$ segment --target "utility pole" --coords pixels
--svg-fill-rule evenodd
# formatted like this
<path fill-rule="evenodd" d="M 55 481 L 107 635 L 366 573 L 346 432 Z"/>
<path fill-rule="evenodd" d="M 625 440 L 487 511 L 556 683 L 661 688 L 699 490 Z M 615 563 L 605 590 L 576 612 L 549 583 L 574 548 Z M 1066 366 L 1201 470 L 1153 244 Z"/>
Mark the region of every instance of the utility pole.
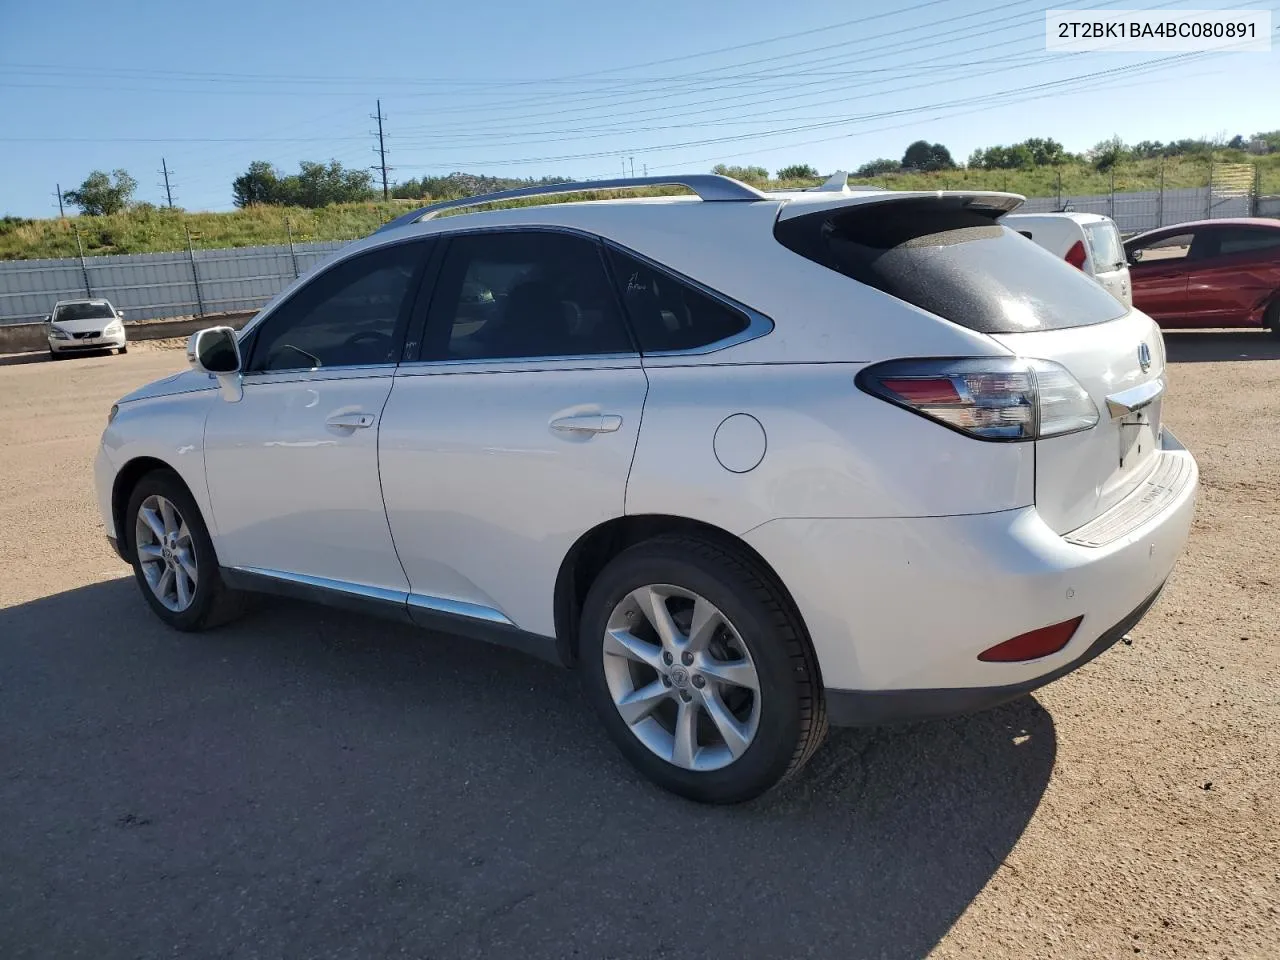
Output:
<path fill-rule="evenodd" d="M 170 180 L 166 160 L 162 156 L 162 172 L 164 183 L 164 187 L 167 200 L 167 205 L 171 210 L 173 207 L 173 201 Z"/>
<path fill-rule="evenodd" d="M 377 106 L 377 111 L 375 115 L 371 115 L 371 119 L 376 119 L 378 126 L 377 132 L 378 144 L 376 151 L 379 156 L 379 164 L 372 169 L 381 171 L 383 201 L 387 201 L 389 196 L 388 183 L 388 168 L 386 162 L 386 155 L 383 122 L 386 118 L 381 112 L 381 103 L 379 98 L 376 102 Z"/>
<path fill-rule="evenodd" d="M 648 175 L 647 168 L 647 164 L 643 164 L 643 174 L 646 178 Z"/>
<path fill-rule="evenodd" d="M 633 179 L 635 176 L 634 163 L 634 157 L 630 157 L 630 174 Z"/>
<path fill-rule="evenodd" d="M 59 218 L 61 219 L 65 218 L 65 215 L 63 205 L 62 190 L 61 192 L 60 184 L 56 184 L 55 196 L 59 207 Z"/>
<path fill-rule="evenodd" d="M 627 176 L 627 163 L 626 158 L 621 158 L 622 168 L 622 173 L 624 180 Z"/>

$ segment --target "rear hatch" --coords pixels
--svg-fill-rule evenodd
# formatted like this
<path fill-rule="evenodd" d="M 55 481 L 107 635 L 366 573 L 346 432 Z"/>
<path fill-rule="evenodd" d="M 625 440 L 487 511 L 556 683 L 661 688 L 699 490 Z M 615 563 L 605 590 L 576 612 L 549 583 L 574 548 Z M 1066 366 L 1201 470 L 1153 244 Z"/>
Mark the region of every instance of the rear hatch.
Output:
<path fill-rule="evenodd" d="M 1157 460 L 1165 356 L 1159 330 L 1147 316 L 1122 304 L 1087 275 L 998 222 L 1003 197 L 943 196 L 913 197 L 807 212 L 801 209 L 776 224 L 775 237 L 793 251 L 954 323 L 988 335 L 1019 359 L 1051 361 L 1066 369 L 1091 398 L 1099 416 L 1091 428 L 1032 441 L 1036 444 L 1035 502 L 1042 519 L 1059 534 L 1071 531 L 1118 503 L 1150 474 Z"/>
<path fill-rule="evenodd" d="M 1036 441 L 1036 507 L 1043 520 L 1059 534 L 1073 530 L 1118 503 L 1148 476 L 1156 464 L 1161 426 L 1161 402 L 1165 371 L 1163 343 L 1158 327 L 1143 313 L 1132 311 L 1120 319 L 1102 324 L 1065 329 L 1015 334 L 996 334 L 992 337 L 1019 356 L 1055 361 L 1065 367 L 1091 396 L 1100 414 L 1098 422 L 1091 430 Z"/>

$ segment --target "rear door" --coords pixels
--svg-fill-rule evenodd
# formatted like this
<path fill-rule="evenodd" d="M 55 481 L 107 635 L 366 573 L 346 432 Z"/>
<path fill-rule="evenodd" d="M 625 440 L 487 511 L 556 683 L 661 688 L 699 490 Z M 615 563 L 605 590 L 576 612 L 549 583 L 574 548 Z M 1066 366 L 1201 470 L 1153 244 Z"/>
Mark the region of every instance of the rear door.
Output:
<path fill-rule="evenodd" d="M 1277 288 L 1280 269 L 1280 230 L 1260 227 L 1221 226 L 1211 231 L 1215 244 L 1205 257 L 1194 261 L 1188 280 L 1187 297 L 1189 307 L 1204 324 L 1225 325 L 1254 323 L 1260 310 Z"/>
<path fill-rule="evenodd" d="M 428 625 L 439 612 L 515 626 L 534 633 L 554 636 L 553 600 L 559 565 L 579 536 L 599 523 L 623 514 L 627 479 L 636 444 L 648 384 L 595 240 L 560 232 L 521 230 L 461 234 L 449 241 L 432 298 L 421 360 L 401 366 L 383 417 L 380 455 L 382 486 L 392 533 L 410 585 L 410 611 Z"/>

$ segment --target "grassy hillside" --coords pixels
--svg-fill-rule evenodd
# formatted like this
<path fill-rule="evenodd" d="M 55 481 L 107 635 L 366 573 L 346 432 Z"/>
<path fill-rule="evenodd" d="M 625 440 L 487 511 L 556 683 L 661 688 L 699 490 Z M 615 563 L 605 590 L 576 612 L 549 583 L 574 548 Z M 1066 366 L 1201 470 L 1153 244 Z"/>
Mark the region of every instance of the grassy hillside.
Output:
<path fill-rule="evenodd" d="M 190 230 L 196 248 L 240 247 L 284 243 L 287 239 L 286 218 L 295 242 L 356 238 L 367 235 L 385 221 L 428 200 L 346 204 L 317 209 L 282 207 L 257 207 L 225 213 L 197 213 L 144 206 L 113 216 L 26 221 L 15 218 L 0 219 L 0 259 L 58 258 L 78 254 L 73 225 L 78 228 L 86 255 L 156 252 L 186 249 L 186 230 Z M 1004 189 L 1029 196 L 1057 196 L 1060 176 L 1062 197 L 1106 193 L 1111 187 L 1111 174 L 1098 172 L 1085 163 L 1074 163 L 1057 167 L 1005 171 L 961 170 L 904 174 L 849 181 L 899 189 Z M 1171 158 L 1164 161 L 1164 183 L 1167 188 L 1205 186 L 1210 171 L 1207 159 Z M 1160 160 L 1128 162 L 1115 170 L 1116 191 L 1156 189 L 1160 182 Z M 1261 169 L 1263 193 L 1280 193 L 1280 153 L 1253 159 Z M 764 189 L 815 185 L 815 181 L 757 182 Z M 565 201 L 600 195 L 567 195 Z M 671 191 L 642 191 L 653 194 Z"/>

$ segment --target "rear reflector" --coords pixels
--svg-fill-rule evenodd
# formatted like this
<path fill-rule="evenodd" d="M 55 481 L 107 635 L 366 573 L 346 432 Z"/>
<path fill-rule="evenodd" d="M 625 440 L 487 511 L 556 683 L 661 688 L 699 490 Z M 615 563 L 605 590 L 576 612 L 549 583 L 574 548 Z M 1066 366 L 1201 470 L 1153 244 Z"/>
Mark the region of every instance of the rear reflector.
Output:
<path fill-rule="evenodd" d="M 1077 241 L 1068 251 L 1064 259 L 1070 264 L 1078 269 L 1083 270 L 1086 260 L 1086 250 L 1083 241 Z"/>
<path fill-rule="evenodd" d="M 1028 632 L 996 645 L 978 655 L 979 661 L 992 662 L 1016 662 L 1036 659 L 1056 653 L 1066 646 L 1083 620 L 1083 616 L 1079 616 L 1074 619 Z"/>

